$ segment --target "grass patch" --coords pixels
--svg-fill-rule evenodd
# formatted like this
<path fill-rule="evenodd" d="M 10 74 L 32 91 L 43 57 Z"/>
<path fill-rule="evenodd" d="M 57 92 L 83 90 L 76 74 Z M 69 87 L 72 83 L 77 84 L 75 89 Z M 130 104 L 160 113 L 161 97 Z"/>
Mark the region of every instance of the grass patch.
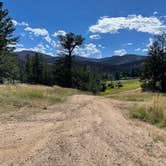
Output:
<path fill-rule="evenodd" d="M 69 96 L 71 95 L 80 93 L 80 91 L 72 89 L 63 88 L 57 87 L 50 87 L 35 85 L 18 84 L 16 85 L 1 85 L 0 88 L 0 113 L 4 113 L 5 112 L 18 110 L 23 107 L 45 108 L 46 108 L 51 105 L 62 102 Z"/>
<path fill-rule="evenodd" d="M 142 92 L 141 89 L 137 89 L 139 90 L 127 91 L 126 91 L 119 93 L 113 94 L 110 96 L 108 97 L 110 97 L 117 100 L 126 101 L 131 101 L 135 102 L 133 101 L 138 102 L 136 101 L 140 102 L 153 100 L 152 99 L 155 93 L 147 92 Z"/>
<path fill-rule="evenodd" d="M 146 122 L 157 125 L 159 127 L 166 127 L 166 100 L 165 96 L 164 96 L 157 94 L 153 96 L 153 98 L 152 102 L 146 105 L 145 104 L 140 106 L 139 104 L 135 105 L 130 108 L 130 116 L 133 118 L 139 119 Z"/>
<path fill-rule="evenodd" d="M 130 90 L 136 89 L 140 87 L 140 83 L 138 79 L 133 79 L 135 80 L 121 80 L 120 82 L 122 83 L 123 87 L 117 88 L 119 87 L 109 88 L 108 86 L 111 82 L 112 81 L 107 81 L 106 84 L 107 88 L 105 92 L 101 92 L 100 95 L 109 95 L 118 93 Z M 113 82 L 115 85 L 117 81 L 113 81 Z"/>

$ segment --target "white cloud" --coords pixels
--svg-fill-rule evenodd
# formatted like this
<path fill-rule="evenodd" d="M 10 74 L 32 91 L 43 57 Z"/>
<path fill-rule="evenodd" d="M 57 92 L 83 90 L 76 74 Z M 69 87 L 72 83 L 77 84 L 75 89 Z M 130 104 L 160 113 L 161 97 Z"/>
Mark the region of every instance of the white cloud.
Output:
<path fill-rule="evenodd" d="M 148 48 L 152 45 L 154 41 L 153 38 L 149 38 L 149 43 L 147 45 Z"/>
<path fill-rule="evenodd" d="M 114 55 L 118 56 L 122 56 L 128 53 L 127 52 L 125 49 L 119 49 L 121 50 L 116 50 L 114 51 Z"/>
<path fill-rule="evenodd" d="M 132 43 L 127 43 L 123 44 L 123 46 L 132 46 L 134 44 Z"/>
<path fill-rule="evenodd" d="M 98 47 L 103 49 L 106 48 L 106 47 L 100 44 L 98 44 Z"/>
<path fill-rule="evenodd" d="M 34 34 L 36 36 L 48 36 L 49 34 L 47 30 L 46 29 L 38 28 L 34 28 L 28 27 L 24 29 L 24 30 Z"/>
<path fill-rule="evenodd" d="M 141 52 L 148 52 L 148 49 L 146 48 L 141 50 L 143 51 Z"/>
<path fill-rule="evenodd" d="M 137 48 L 137 49 L 134 50 L 136 51 L 141 51 L 141 48 Z"/>
<path fill-rule="evenodd" d="M 45 46 L 48 50 L 50 47 L 47 43 Z"/>
<path fill-rule="evenodd" d="M 52 41 L 52 40 L 48 34 L 47 36 L 43 38 L 49 43 L 53 42 Z"/>
<path fill-rule="evenodd" d="M 80 56 L 85 57 L 98 58 L 102 58 L 102 54 L 100 50 L 99 50 L 95 44 L 91 43 L 89 44 L 85 44 L 84 47 L 78 48 L 77 48 L 75 52 Z"/>
<path fill-rule="evenodd" d="M 158 13 L 159 12 L 155 11 L 154 10 L 153 15 L 157 15 Z"/>
<path fill-rule="evenodd" d="M 64 30 L 60 30 L 56 32 L 52 35 L 52 36 L 56 37 L 60 35 L 64 35 L 62 36 L 66 35 L 66 32 Z"/>
<path fill-rule="evenodd" d="M 93 34 L 95 35 L 91 35 L 90 38 L 90 39 L 95 40 L 101 39 L 101 36 L 98 34 Z"/>
<path fill-rule="evenodd" d="M 16 44 L 16 47 L 24 47 L 24 45 L 22 44 Z"/>
<path fill-rule="evenodd" d="M 17 22 L 16 20 L 12 20 L 12 21 L 15 27 L 16 26 L 29 26 L 29 24 L 25 22 Z"/>
<path fill-rule="evenodd" d="M 166 25 L 162 24 L 164 23 L 156 17 L 154 16 L 148 17 L 144 17 L 141 15 L 130 15 L 126 17 L 110 17 L 112 18 L 106 17 L 103 18 L 103 17 L 99 19 L 96 25 L 91 25 L 93 26 L 89 27 L 89 31 L 90 31 L 94 33 L 118 33 L 120 29 L 121 30 L 123 29 L 132 30 L 136 30 L 137 32 L 141 32 L 153 34 L 157 34 L 163 31 L 166 31 Z"/>

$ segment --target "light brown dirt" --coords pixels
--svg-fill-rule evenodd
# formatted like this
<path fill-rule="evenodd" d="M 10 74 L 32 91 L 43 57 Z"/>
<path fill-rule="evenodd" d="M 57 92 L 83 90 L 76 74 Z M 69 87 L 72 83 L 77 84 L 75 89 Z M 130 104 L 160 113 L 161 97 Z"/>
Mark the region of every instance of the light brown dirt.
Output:
<path fill-rule="evenodd" d="M 53 106 L 46 110 L 26 118 L 19 120 L 6 121 L 0 122 L 0 165 L 5 166 L 32 166 L 30 165 L 39 166 L 113 166 L 111 165 L 120 166 L 166 166 L 166 132 L 153 126 L 131 120 L 123 116 L 122 110 L 119 108 L 123 108 L 123 104 L 114 100 L 91 96 L 81 95 L 76 95 L 70 98 L 67 102 L 59 105 Z"/>

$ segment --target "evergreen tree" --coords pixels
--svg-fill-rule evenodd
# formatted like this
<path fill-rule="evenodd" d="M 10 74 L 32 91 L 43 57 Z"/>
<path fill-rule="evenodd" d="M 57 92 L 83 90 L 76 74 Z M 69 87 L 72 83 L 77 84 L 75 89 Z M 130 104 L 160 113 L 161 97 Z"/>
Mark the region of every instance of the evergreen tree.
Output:
<path fill-rule="evenodd" d="M 149 55 L 146 60 L 144 67 L 143 73 L 141 77 L 142 85 L 143 89 L 148 89 L 153 91 L 158 90 L 165 92 L 166 90 L 166 34 L 164 33 L 155 37 L 155 39 L 149 49 Z"/>
<path fill-rule="evenodd" d="M 21 83 L 25 83 L 25 62 L 21 59 L 17 57 L 18 65 L 18 79 Z"/>
<path fill-rule="evenodd" d="M 84 40 L 80 35 L 76 35 L 72 33 L 68 33 L 65 35 L 61 35 L 59 36 L 60 44 L 62 47 L 61 51 L 60 52 L 61 59 L 58 62 L 56 66 L 59 67 L 58 65 L 61 65 L 61 72 L 63 72 L 63 74 L 62 74 L 58 72 L 60 78 L 58 78 L 64 81 L 61 81 L 62 85 L 63 86 L 68 87 L 72 87 L 72 57 L 74 56 L 74 52 L 75 48 L 81 46 Z"/>
<path fill-rule="evenodd" d="M 18 38 L 13 37 L 13 35 L 12 35 L 15 30 L 12 20 L 9 16 L 8 17 L 9 11 L 7 9 L 3 9 L 3 2 L 0 2 L 0 83 L 2 83 L 5 76 L 12 76 L 11 71 L 13 72 L 14 70 L 16 73 L 16 65 L 7 65 L 7 62 L 8 64 L 10 59 L 11 61 L 11 62 L 15 63 L 14 60 L 15 57 L 11 58 L 8 56 L 12 56 L 11 52 L 12 52 L 16 43 L 18 39 Z M 14 67 L 13 69 L 10 67 Z"/>
<path fill-rule="evenodd" d="M 43 56 L 38 54 L 39 53 L 35 53 L 35 54 L 32 58 L 32 80 L 33 80 L 32 82 L 36 84 L 42 84 L 43 78 Z"/>
<path fill-rule="evenodd" d="M 45 85 L 52 85 L 53 83 L 53 82 L 52 79 L 53 81 L 51 68 L 50 66 L 47 62 L 47 61 L 43 56 L 43 79 L 42 83 Z"/>
<path fill-rule="evenodd" d="M 25 82 L 28 83 L 32 83 L 33 82 L 32 79 L 32 61 L 29 54 L 27 54 L 26 57 L 25 62 L 26 60 L 25 65 Z"/>

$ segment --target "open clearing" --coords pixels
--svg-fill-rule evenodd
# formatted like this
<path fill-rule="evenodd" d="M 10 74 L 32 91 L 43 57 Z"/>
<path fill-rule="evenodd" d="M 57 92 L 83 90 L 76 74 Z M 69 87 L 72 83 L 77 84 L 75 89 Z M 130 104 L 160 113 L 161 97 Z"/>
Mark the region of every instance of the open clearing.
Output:
<path fill-rule="evenodd" d="M 134 120 L 128 119 L 125 113 L 125 106 L 131 103 L 130 102 L 118 101 L 108 98 L 85 95 L 76 95 L 70 96 L 62 105 L 62 103 L 50 106 L 46 109 L 37 108 L 33 114 L 33 108 L 23 108 L 18 111 L 11 111 L 1 114 L 0 123 L 0 165 L 4 166 L 9 165 L 20 166 L 24 165 L 31 166 L 29 165 L 39 166 L 43 165 L 62 166 L 109 166 L 113 165 L 132 166 L 142 165 L 149 166 L 166 166 L 166 131 L 159 129 L 154 126 Z M 27 116 L 22 116 L 27 112 L 32 112 Z"/>

